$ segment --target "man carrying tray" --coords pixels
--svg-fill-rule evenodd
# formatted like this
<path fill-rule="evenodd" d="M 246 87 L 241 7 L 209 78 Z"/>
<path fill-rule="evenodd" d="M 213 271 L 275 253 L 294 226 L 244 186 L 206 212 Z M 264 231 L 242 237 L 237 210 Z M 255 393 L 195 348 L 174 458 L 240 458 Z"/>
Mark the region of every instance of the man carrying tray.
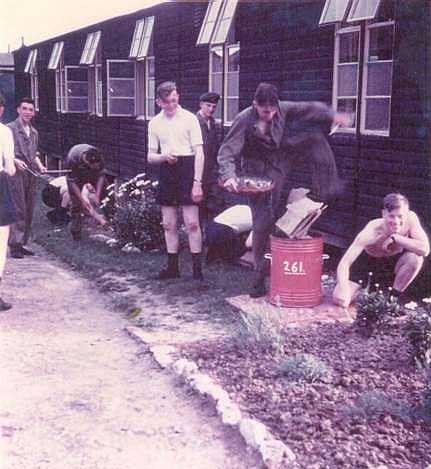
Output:
<path fill-rule="evenodd" d="M 260 193 L 258 188 L 249 197 L 253 220 L 253 250 L 256 274 L 250 293 L 250 297 L 257 298 L 265 295 L 265 263 L 264 256 L 269 236 L 276 221 L 285 211 L 285 199 L 283 192 L 288 174 L 296 155 L 305 153 L 312 168 L 314 195 L 325 201 L 338 192 L 339 188 L 338 176 L 332 151 L 323 133 L 333 124 L 345 126 L 351 122 L 349 116 L 335 112 L 325 104 L 314 102 L 306 103 L 279 101 L 277 88 L 271 84 L 261 83 L 256 90 L 252 105 L 237 115 L 218 153 L 218 161 L 220 169 L 220 179 L 227 190 L 237 192 L 241 190 L 237 176 L 238 172 L 262 178 L 271 178 L 273 185 L 263 184 Z"/>

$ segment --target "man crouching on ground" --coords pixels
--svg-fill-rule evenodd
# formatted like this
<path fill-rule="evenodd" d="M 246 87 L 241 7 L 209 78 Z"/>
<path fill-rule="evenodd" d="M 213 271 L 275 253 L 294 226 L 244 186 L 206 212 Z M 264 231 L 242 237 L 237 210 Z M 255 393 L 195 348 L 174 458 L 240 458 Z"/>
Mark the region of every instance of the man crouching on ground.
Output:
<path fill-rule="evenodd" d="M 409 209 L 409 200 L 401 194 L 392 193 L 387 195 L 383 201 L 382 218 L 371 220 L 357 236 L 342 258 L 337 269 L 337 283 L 333 293 L 333 300 L 335 304 L 344 307 L 348 307 L 359 288 L 358 284 L 349 280 L 351 266 L 358 257 L 364 252 L 368 257 L 368 270 L 373 272 L 390 269 L 395 275 L 392 292 L 394 296 L 399 297 L 415 279 L 422 268 L 424 257 L 428 256 L 430 249 L 428 238 L 416 214 Z"/>
<path fill-rule="evenodd" d="M 96 147 L 86 144 L 78 144 L 71 148 L 67 156 L 67 168 L 71 171 L 67 176 L 67 181 L 70 198 L 71 230 L 72 237 L 76 241 L 81 241 L 82 221 L 82 215 L 85 213 L 91 213 L 93 208 L 88 200 L 82 196 L 82 190 L 85 185 L 89 183 L 95 188 L 94 198 L 96 206 L 100 204 L 102 191 L 105 183 L 104 166 L 104 161 L 100 152 Z"/>

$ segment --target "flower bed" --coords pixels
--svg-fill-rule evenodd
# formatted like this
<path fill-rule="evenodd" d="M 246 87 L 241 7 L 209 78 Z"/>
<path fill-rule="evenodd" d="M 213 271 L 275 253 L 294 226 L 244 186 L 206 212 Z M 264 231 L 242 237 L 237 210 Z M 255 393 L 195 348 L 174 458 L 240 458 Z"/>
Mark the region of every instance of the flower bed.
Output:
<path fill-rule="evenodd" d="M 402 321 L 394 321 L 386 329 L 384 334 L 378 333 L 368 339 L 359 333 L 355 327 L 344 325 L 318 325 L 305 329 L 294 329 L 283 332 L 284 345 L 279 353 L 262 350 L 259 346 L 233 340 L 222 343 L 196 343 L 183 349 L 183 354 L 197 362 L 200 367 L 222 385 L 245 411 L 268 426 L 275 436 L 284 441 L 297 455 L 297 467 L 310 469 L 342 467 L 351 468 L 371 468 L 385 465 L 389 468 L 406 469 L 425 469 L 431 462 L 431 425 L 424 407 L 425 376 L 414 364 Z M 296 363 L 319 367 L 318 373 L 304 373 L 304 380 L 291 379 L 297 374 L 285 372 Z M 306 360 L 289 360 L 303 355 L 307 353 Z"/>

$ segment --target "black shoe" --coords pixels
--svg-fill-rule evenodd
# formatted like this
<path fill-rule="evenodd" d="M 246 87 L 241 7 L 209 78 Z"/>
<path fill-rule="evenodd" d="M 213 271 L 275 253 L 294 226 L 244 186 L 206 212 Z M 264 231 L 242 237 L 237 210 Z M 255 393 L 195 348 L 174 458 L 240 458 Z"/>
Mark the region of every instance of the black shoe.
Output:
<path fill-rule="evenodd" d="M 10 254 L 12 258 L 20 259 L 24 258 L 24 255 L 19 247 L 14 247 L 10 249 Z"/>
<path fill-rule="evenodd" d="M 82 237 L 81 238 L 81 233 L 79 232 L 72 232 L 72 237 L 74 241 L 81 241 Z"/>
<path fill-rule="evenodd" d="M 0 298 L 0 311 L 6 311 L 12 308 L 12 306 L 11 304 L 6 302 Z"/>
<path fill-rule="evenodd" d="M 34 256 L 35 254 L 34 252 L 22 246 L 20 248 L 21 253 L 25 256 Z"/>
<path fill-rule="evenodd" d="M 180 278 L 180 274 L 179 270 L 176 270 L 164 269 L 154 278 L 157 280 L 165 280 L 169 279 Z"/>
<path fill-rule="evenodd" d="M 204 279 L 203 275 L 201 270 L 194 270 L 193 273 L 193 279 L 196 280 L 203 281 Z"/>

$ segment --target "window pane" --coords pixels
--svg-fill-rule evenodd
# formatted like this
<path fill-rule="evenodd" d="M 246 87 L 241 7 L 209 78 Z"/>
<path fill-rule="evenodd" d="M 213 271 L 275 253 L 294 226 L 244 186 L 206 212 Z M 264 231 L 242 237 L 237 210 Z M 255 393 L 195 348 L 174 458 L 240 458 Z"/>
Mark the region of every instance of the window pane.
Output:
<path fill-rule="evenodd" d="M 221 72 L 223 71 L 223 62 L 222 60 L 223 56 L 223 52 L 222 48 L 218 47 L 219 48 L 215 48 L 211 49 L 211 67 L 212 73 Z"/>
<path fill-rule="evenodd" d="M 134 115 L 134 99 L 121 99 L 115 98 L 117 99 L 109 99 L 109 115 L 115 114 L 124 115 Z"/>
<path fill-rule="evenodd" d="M 228 58 L 228 71 L 231 72 L 235 71 L 239 71 L 240 65 L 240 48 L 241 47 L 238 46 L 234 47 L 230 47 L 228 50 L 229 57 Z"/>
<path fill-rule="evenodd" d="M 236 99 L 232 98 L 228 98 L 230 99 L 227 99 L 227 121 L 230 122 L 234 119 L 238 112 L 239 108 L 239 101 L 236 97 Z"/>
<path fill-rule="evenodd" d="M 67 68 L 67 74 L 68 80 L 75 81 L 87 81 L 87 69 L 85 68 Z"/>
<path fill-rule="evenodd" d="M 213 43 L 218 44 L 225 43 L 228 35 L 232 19 L 226 19 L 219 22 L 219 26 L 216 30 L 215 36 L 212 41 Z"/>
<path fill-rule="evenodd" d="M 148 74 L 149 78 L 151 77 L 155 77 L 155 62 L 154 58 L 149 58 L 147 59 L 148 65 Z"/>
<path fill-rule="evenodd" d="M 337 102 L 337 111 L 346 113 L 350 115 L 352 119 L 352 128 L 356 127 L 356 99 L 338 99 Z"/>
<path fill-rule="evenodd" d="M 138 20 L 135 26 L 134 36 L 133 36 L 131 48 L 129 55 L 131 57 L 136 57 L 138 52 L 139 46 L 141 39 L 144 27 L 145 20 L 143 18 L 142 20 Z"/>
<path fill-rule="evenodd" d="M 340 34 L 339 51 L 339 63 L 354 62 L 358 62 L 359 33 L 359 30 L 351 33 L 346 33 Z"/>
<path fill-rule="evenodd" d="M 109 62 L 109 74 L 110 78 L 134 78 L 134 62 L 130 61 L 126 62 Z"/>
<path fill-rule="evenodd" d="M 389 98 L 379 98 L 377 99 L 366 99 L 366 109 L 365 128 L 368 130 L 389 130 L 389 122 L 390 100 Z"/>
<path fill-rule="evenodd" d="M 153 79 L 149 80 L 148 81 L 148 98 L 154 98 L 155 96 L 155 80 Z"/>
<path fill-rule="evenodd" d="M 134 97 L 135 93 L 135 85 L 134 80 L 125 80 L 127 79 L 120 80 L 114 79 L 110 79 L 109 82 L 108 92 L 110 97 Z"/>
<path fill-rule="evenodd" d="M 234 15 L 238 1 L 239 0 L 227 0 L 226 5 L 226 7 L 223 13 L 223 17 L 226 18 L 230 18 Z"/>
<path fill-rule="evenodd" d="M 211 91 L 218 93 L 218 94 L 222 95 L 222 74 L 213 74 L 211 78 L 212 78 L 211 85 Z"/>
<path fill-rule="evenodd" d="M 73 98 L 69 97 L 68 100 L 68 111 L 73 112 L 87 112 L 88 110 L 88 99 L 86 98 Z"/>
<path fill-rule="evenodd" d="M 388 97 L 391 93 L 392 62 L 388 62 L 378 63 L 368 63 L 367 88 L 367 95 L 369 96 L 378 95 L 382 96 L 387 95 Z"/>
<path fill-rule="evenodd" d="M 67 92 L 68 96 L 73 97 L 87 97 L 88 95 L 88 86 L 87 82 L 74 82 L 68 81 Z"/>
<path fill-rule="evenodd" d="M 221 104 L 219 104 L 216 109 L 216 112 L 214 114 L 214 118 L 217 120 L 221 120 Z"/>
<path fill-rule="evenodd" d="M 342 21 L 344 18 L 346 10 L 349 0 L 326 0 L 326 6 L 325 4 L 326 9 L 324 17 L 321 19 L 320 24 Z"/>
<path fill-rule="evenodd" d="M 239 95 L 239 73 L 228 73 L 227 76 L 227 96 L 238 97 Z"/>
<path fill-rule="evenodd" d="M 385 60 L 392 60 L 393 44 L 393 26 L 387 26 L 385 27 L 378 27 L 370 29 L 370 38 L 369 59 L 370 61 Z"/>
<path fill-rule="evenodd" d="M 354 65 L 338 65 L 338 96 L 356 96 L 357 92 L 357 85 L 358 65 L 352 64 Z"/>
<path fill-rule="evenodd" d="M 209 12 L 208 16 L 207 21 L 215 21 L 217 18 L 218 13 L 222 2 L 222 0 L 215 0 L 207 7 L 209 8 Z"/>
<path fill-rule="evenodd" d="M 155 114 L 155 100 L 151 98 L 147 100 L 147 117 L 153 117 Z"/>
<path fill-rule="evenodd" d="M 370 18 L 374 18 L 378 8 L 380 0 L 355 0 L 352 6 L 349 16 L 349 20 L 353 20 Z"/>

